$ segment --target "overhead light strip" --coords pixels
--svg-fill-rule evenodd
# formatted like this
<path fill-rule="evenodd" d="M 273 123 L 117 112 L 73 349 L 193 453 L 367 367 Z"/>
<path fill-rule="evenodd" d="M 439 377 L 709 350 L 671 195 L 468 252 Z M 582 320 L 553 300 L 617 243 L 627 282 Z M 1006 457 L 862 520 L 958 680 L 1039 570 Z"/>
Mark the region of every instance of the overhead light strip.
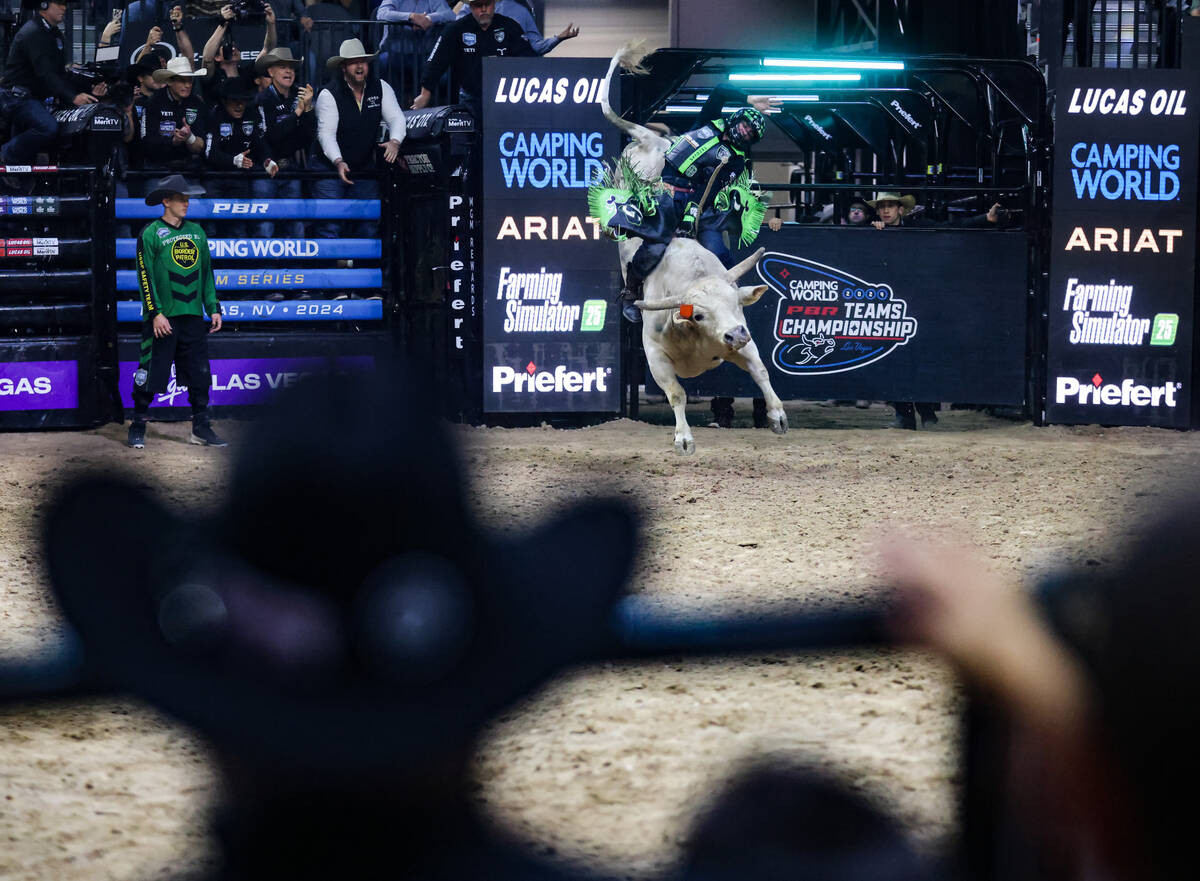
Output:
<path fill-rule="evenodd" d="M 877 71 L 905 71 L 905 64 L 901 61 L 881 61 L 821 59 L 802 59 L 768 58 L 762 61 L 763 67 L 837 69 L 848 70 Z"/>
<path fill-rule="evenodd" d="M 750 73 L 735 73 L 728 76 L 730 82 L 814 82 L 818 81 L 833 82 L 856 82 L 861 80 L 861 73 L 822 73 L 800 74 Z"/>

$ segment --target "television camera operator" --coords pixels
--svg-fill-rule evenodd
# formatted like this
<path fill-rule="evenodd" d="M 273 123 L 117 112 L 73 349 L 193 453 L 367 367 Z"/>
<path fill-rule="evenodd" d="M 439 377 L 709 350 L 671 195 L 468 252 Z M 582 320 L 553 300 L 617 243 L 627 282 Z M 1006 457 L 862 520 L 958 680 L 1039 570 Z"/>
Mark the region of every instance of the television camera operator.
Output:
<path fill-rule="evenodd" d="M 53 145 L 59 126 L 45 102 L 53 97 L 61 104 L 81 106 L 97 102 L 107 92 L 107 83 L 101 80 L 86 91 L 76 89 L 67 78 L 64 35 L 58 26 L 65 17 L 68 0 L 22 0 L 22 8 L 32 8 L 36 13 L 21 28 L 13 40 L 0 82 L 0 113 L 9 118 L 13 134 L 0 150 L 0 161 L 5 165 L 32 165 L 38 152 L 45 151 Z"/>

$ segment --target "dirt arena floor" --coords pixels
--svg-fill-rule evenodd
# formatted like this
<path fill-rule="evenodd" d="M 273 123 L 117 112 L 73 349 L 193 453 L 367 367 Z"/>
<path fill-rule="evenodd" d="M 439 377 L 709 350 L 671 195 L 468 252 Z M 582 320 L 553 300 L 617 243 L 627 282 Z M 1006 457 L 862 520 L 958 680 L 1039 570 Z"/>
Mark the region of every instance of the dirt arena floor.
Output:
<path fill-rule="evenodd" d="M 575 499 L 606 492 L 638 499 L 647 512 L 646 545 L 634 587 L 673 609 L 767 608 L 800 599 L 821 603 L 869 603 L 879 594 L 873 547 L 902 527 L 921 536 L 968 538 L 994 570 L 1032 579 L 1060 565 L 1110 566 L 1131 521 L 1160 507 L 1200 463 L 1200 435 L 1148 429 L 1038 428 L 973 412 L 943 411 L 941 423 L 928 432 L 891 431 L 884 407 L 861 410 L 789 403 L 792 431 L 783 437 L 748 428 L 696 429 L 697 454 L 677 458 L 667 425 L 621 420 L 586 429 L 456 429 L 475 483 L 472 494 L 482 519 L 500 531 L 520 530 Z M 598 861 L 622 876 L 645 878 L 671 865 L 691 817 L 714 786 L 750 757 L 769 754 L 832 768 L 896 813 L 924 847 L 936 852 L 951 841 L 957 769 L 957 717 L 962 695 L 947 671 L 920 653 L 860 650 L 822 657 L 756 656 L 734 660 L 601 666 L 565 677 L 500 721 L 486 739 L 478 761 L 479 798 L 537 850 L 565 859 Z M 218 788 L 203 745 L 185 730 L 131 702 L 99 701 L 78 705 L 12 709 L 0 714 L 0 879 L 127 879 L 171 877 L 212 859 L 204 818 Z M 144 453 L 124 448 L 124 428 L 112 425 L 88 433 L 0 434 L 0 655 L 19 655 L 51 640 L 58 630 L 36 544 L 42 504 L 69 471 L 84 467 L 136 470 L 142 482 L 178 504 L 203 509 L 220 501 L 243 425 L 224 423 L 235 447 L 216 451 L 186 445 L 185 425 L 152 425 Z M 579 548 L 580 565 L 605 548 Z M 691 423 L 704 425 L 705 407 L 695 406 Z"/>

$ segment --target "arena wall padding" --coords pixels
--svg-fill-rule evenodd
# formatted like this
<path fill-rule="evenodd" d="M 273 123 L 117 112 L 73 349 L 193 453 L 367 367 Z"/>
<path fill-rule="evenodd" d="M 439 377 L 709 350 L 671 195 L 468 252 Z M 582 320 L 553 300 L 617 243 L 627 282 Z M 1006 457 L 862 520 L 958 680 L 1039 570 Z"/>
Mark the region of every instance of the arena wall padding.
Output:
<path fill-rule="evenodd" d="M 381 205 L 379 199 L 214 199 L 200 198 L 189 201 L 188 220 L 225 220 L 245 221 L 287 219 L 379 220 Z M 151 220 L 162 216 L 162 206 L 147 206 L 143 199 L 120 198 L 116 200 L 116 218 L 121 219 Z"/>
<path fill-rule="evenodd" d="M 382 255 L 381 241 L 374 239 L 233 239 L 214 238 L 209 240 L 210 252 L 214 260 L 264 260 L 284 258 L 321 260 L 326 259 L 359 259 L 378 260 Z M 136 255 L 136 238 L 118 238 L 116 242 L 116 259 L 134 259 Z"/>
<path fill-rule="evenodd" d="M 239 290 L 326 290 L 349 289 L 379 289 L 382 285 L 382 271 L 378 269 L 308 269 L 302 268 L 226 269 L 218 267 L 213 270 L 217 292 Z M 118 270 L 116 288 L 118 292 L 134 292 L 139 290 L 135 270 Z"/>
<path fill-rule="evenodd" d="M 228 322 L 379 321 L 384 317 L 383 301 L 379 300 L 319 300 L 313 299 L 276 302 L 260 300 L 225 300 L 222 305 L 224 320 Z M 142 321 L 140 301 L 122 301 L 117 304 L 117 320 L 123 324 Z"/>

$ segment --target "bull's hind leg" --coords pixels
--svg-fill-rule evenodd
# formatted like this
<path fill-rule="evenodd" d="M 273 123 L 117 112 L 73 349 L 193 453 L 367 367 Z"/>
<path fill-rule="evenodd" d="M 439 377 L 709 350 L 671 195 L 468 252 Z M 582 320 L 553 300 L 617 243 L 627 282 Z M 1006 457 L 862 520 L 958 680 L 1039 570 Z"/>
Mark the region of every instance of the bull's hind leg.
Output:
<path fill-rule="evenodd" d="M 649 369 L 657 384 L 663 389 L 674 412 L 676 421 L 674 441 L 675 451 L 680 454 L 691 454 L 695 452 L 695 442 L 686 418 L 685 407 L 687 398 L 686 393 L 676 376 L 673 364 L 658 345 L 644 338 L 645 352 Z"/>
<path fill-rule="evenodd" d="M 787 418 L 781 402 L 771 386 L 767 370 L 763 364 L 755 343 L 752 341 L 739 351 L 725 356 L 724 359 L 740 367 L 748 372 L 762 391 L 767 406 L 767 417 L 772 431 L 777 434 L 784 434 L 788 428 Z"/>

